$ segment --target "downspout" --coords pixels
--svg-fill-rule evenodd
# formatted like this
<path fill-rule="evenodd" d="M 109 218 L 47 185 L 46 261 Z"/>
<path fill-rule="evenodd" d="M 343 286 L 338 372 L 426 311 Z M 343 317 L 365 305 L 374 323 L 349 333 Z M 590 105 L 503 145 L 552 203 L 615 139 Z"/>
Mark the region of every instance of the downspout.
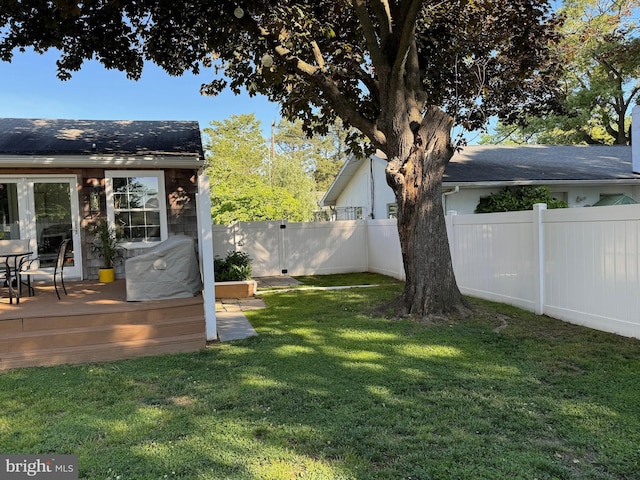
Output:
<path fill-rule="evenodd" d="M 443 209 L 445 214 L 447 213 L 446 202 L 446 198 L 447 196 L 459 193 L 460 189 L 458 185 L 456 185 L 453 190 L 448 191 L 443 193 L 442 196 L 442 201 Z"/>

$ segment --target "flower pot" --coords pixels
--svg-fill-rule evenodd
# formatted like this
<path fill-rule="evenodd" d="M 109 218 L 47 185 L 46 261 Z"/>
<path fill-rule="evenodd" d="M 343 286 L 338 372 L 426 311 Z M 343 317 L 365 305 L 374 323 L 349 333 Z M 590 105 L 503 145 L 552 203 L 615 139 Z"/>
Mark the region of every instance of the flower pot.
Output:
<path fill-rule="evenodd" d="M 100 282 L 105 283 L 114 282 L 115 280 L 115 272 L 114 268 L 100 268 L 98 273 Z"/>

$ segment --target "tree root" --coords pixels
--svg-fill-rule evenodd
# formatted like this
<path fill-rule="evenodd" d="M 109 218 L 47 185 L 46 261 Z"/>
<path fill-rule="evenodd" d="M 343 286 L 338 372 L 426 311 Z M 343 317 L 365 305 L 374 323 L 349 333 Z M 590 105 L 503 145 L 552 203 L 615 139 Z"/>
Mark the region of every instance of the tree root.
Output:
<path fill-rule="evenodd" d="M 393 320 L 397 320 L 411 318 L 421 323 L 430 325 L 446 323 L 455 323 L 473 316 L 474 308 L 471 304 L 467 302 L 455 305 L 451 312 L 433 313 L 420 316 L 409 313 L 404 304 L 402 294 L 392 300 L 381 304 L 371 309 L 369 313 L 373 316 L 377 316 Z"/>
<path fill-rule="evenodd" d="M 499 314 L 495 317 L 502 323 L 499 326 L 493 329 L 493 332 L 498 333 L 499 333 L 508 326 L 508 320 L 510 320 L 510 318 L 504 315 Z"/>

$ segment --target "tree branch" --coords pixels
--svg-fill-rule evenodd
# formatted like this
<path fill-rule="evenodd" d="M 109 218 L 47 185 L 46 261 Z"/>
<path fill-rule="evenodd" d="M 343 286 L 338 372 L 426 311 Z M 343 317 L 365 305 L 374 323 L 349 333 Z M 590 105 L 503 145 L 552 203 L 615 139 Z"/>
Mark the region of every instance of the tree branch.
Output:
<path fill-rule="evenodd" d="M 391 20 L 391 12 L 388 0 L 381 0 L 380 2 L 371 2 L 371 7 L 380 25 L 379 32 L 381 45 L 386 45 L 389 37 L 393 31 Z"/>
<path fill-rule="evenodd" d="M 398 36 L 398 44 L 396 52 L 396 56 L 392 70 L 394 76 L 401 75 L 404 69 L 403 67 L 407 59 L 412 44 L 415 40 L 415 26 L 419 12 L 422 6 L 422 0 L 408 0 L 400 4 L 398 19 L 402 19 L 401 26 L 401 30 Z"/>
<path fill-rule="evenodd" d="M 635 96 L 640 92 L 640 85 L 632 89 L 625 104 L 625 111 L 628 109 Z"/>
<path fill-rule="evenodd" d="M 353 0 L 353 3 L 356 15 L 363 30 L 369 52 L 370 52 L 372 62 L 375 67 L 380 68 L 387 63 L 377 39 L 375 27 L 371 21 L 366 5 L 367 1 L 365 0 Z M 381 5 L 379 0 L 372 0 L 380 6 Z"/>
<path fill-rule="evenodd" d="M 375 124 L 359 113 L 355 105 L 351 104 L 341 92 L 333 80 L 321 66 L 314 66 L 295 55 L 291 50 L 280 44 L 272 33 L 259 24 L 254 23 L 255 27 L 260 33 L 260 35 L 271 43 L 275 52 L 283 61 L 300 74 L 308 78 L 310 82 L 320 88 L 327 97 L 330 103 L 342 118 L 358 129 L 370 139 L 378 149 L 386 143 L 386 138 L 375 126 Z M 320 49 L 316 48 L 317 54 L 321 56 Z M 314 57 L 317 61 L 316 52 L 314 50 Z"/>
<path fill-rule="evenodd" d="M 325 63 L 324 58 L 320 49 L 316 41 L 312 40 L 310 43 L 314 57 L 319 68 L 324 71 L 325 69 Z"/>

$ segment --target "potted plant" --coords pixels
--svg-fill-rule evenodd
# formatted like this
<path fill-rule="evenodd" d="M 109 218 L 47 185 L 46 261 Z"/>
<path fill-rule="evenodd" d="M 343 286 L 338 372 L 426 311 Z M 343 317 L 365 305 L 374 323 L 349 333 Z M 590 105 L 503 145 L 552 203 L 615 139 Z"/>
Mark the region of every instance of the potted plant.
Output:
<path fill-rule="evenodd" d="M 250 297 L 254 295 L 256 290 L 256 282 L 251 280 L 252 268 L 252 260 L 250 256 L 243 252 L 229 251 L 225 258 L 216 257 L 214 260 L 214 269 L 216 296 L 220 298 L 239 298 Z"/>
<path fill-rule="evenodd" d="M 88 234 L 93 237 L 90 243 L 91 249 L 104 261 L 99 270 L 99 282 L 113 282 L 115 279 L 115 263 L 124 256 L 120 245 L 120 241 L 122 237 L 122 232 L 114 227 L 110 226 L 106 218 L 101 217 L 97 221 L 86 226 L 85 228 Z"/>

